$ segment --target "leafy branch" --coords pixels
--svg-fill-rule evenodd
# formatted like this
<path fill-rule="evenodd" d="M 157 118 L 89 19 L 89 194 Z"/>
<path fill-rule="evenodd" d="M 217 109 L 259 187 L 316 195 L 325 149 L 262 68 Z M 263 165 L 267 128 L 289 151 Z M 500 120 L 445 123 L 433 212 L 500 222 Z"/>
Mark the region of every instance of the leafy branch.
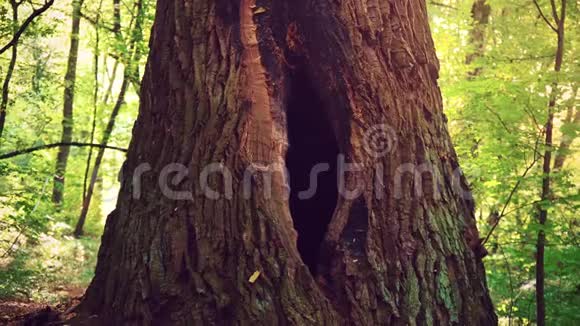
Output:
<path fill-rule="evenodd" d="M 510 192 L 502 209 L 495 221 L 492 227 L 480 245 L 485 245 L 499 224 L 502 218 L 507 215 L 506 211 L 513 197 L 519 188 L 523 180 L 529 172 L 541 158 L 541 155 L 537 155 L 538 153 L 537 149 L 539 145 L 539 141 L 540 137 L 537 137 L 534 152 L 534 158 L 532 162 L 528 165 L 522 174 L 518 179 L 514 186 Z"/>
<path fill-rule="evenodd" d="M 32 14 L 29 16 L 16 32 L 8 44 L 7 44 L 0 49 L 0 55 L 16 44 L 21 36 L 27 28 L 30 23 L 37 17 L 41 15 L 44 12 L 51 7 L 55 0 L 49 0 L 45 2 L 43 6 L 37 9 L 33 10 Z"/>
<path fill-rule="evenodd" d="M 557 33 L 558 31 L 556 27 L 549 21 L 543 12 L 538 3 L 537 0 L 533 0 L 533 2 L 537 9 L 541 17 L 552 30 Z M 552 3 L 552 9 L 554 10 L 555 7 Z M 557 23 L 557 18 L 556 21 Z"/>
<path fill-rule="evenodd" d="M 61 142 L 57 143 L 47 144 L 43 145 L 29 148 L 10 152 L 4 154 L 0 154 L 0 160 L 6 159 L 25 154 L 31 153 L 36 151 L 58 147 L 63 146 L 86 147 L 92 147 L 108 149 L 119 150 L 117 151 L 127 152 L 127 149 L 119 147 L 105 145 L 101 144 L 97 144 L 77 142 Z"/>

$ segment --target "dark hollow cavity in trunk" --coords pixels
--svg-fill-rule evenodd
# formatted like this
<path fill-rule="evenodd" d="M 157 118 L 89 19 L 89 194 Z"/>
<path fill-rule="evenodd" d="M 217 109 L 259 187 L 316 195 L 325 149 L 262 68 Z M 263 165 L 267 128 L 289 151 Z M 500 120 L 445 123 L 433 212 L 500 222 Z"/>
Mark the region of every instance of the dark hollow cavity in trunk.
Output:
<path fill-rule="evenodd" d="M 287 104 L 287 116 L 289 147 L 286 158 L 286 164 L 289 172 L 291 193 L 289 204 L 295 228 L 298 234 L 297 246 L 303 260 L 314 276 L 319 259 L 320 248 L 337 203 L 338 192 L 337 171 L 337 161 L 339 153 L 338 145 L 322 100 L 313 87 L 307 74 L 299 68 L 291 73 L 290 95 Z"/>

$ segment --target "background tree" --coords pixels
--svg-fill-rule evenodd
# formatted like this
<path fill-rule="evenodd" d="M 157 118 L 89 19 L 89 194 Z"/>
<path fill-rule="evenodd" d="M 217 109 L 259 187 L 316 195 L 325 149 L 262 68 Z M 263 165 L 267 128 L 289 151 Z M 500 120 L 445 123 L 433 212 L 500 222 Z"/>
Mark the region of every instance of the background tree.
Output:
<path fill-rule="evenodd" d="M 539 213 L 538 220 L 540 227 L 537 238 L 536 251 L 536 303 L 537 307 L 536 312 L 536 322 L 540 325 L 546 325 L 545 304 L 545 255 L 546 235 L 544 229 L 546 225 L 548 217 L 548 209 L 552 200 L 551 178 L 552 168 L 553 136 L 554 112 L 557 99 L 558 83 L 553 82 L 549 96 L 547 119 L 545 126 L 545 148 L 543 158 L 541 200 L 539 204 Z M 538 9 L 539 14 L 545 19 L 546 23 L 557 35 L 557 45 L 555 55 L 554 71 L 558 74 L 561 70 L 564 56 L 564 36 L 566 12 L 566 0 L 560 1 L 560 8 L 557 7 L 555 1 L 551 1 L 551 9 L 554 22 L 551 24 L 535 0 L 534 3 Z"/>
<path fill-rule="evenodd" d="M 443 67 L 442 81 L 446 112 L 451 122 L 450 128 L 458 154 L 472 187 L 478 206 L 478 222 L 488 240 L 486 247 L 490 247 L 490 255 L 485 259 L 491 293 L 499 315 L 509 323 L 528 323 L 536 321 L 535 265 L 536 239 L 539 231 L 543 230 L 549 240 L 545 248 L 545 278 L 546 318 L 548 324 L 566 324 L 578 318 L 578 312 L 570 303 L 580 299 L 574 275 L 580 267 L 577 262 L 578 226 L 574 221 L 578 202 L 577 160 L 571 159 L 577 156 L 578 122 L 574 120 L 578 93 L 575 77 L 578 72 L 573 59 L 563 59 L 560 73 L 553 72 L 558 45 L 555 33 L 542 17 L 533 1 L 521 5 L 490 0 L 492 11 L 486 31 L 485 53 L 468 65 L 460 64 L 473 48 L 458 46 L 469 42 L 469 36 L 461 33 L 466 27 L 473 24 L 469 18 L 471 7 L 457 3 L 456 10 L 436 8 L 432 13 L 432 19 L 438 22 L 434 35 Z M 566 36 L 563 40 L 563 58 L 573 58 L 577 50 L 578 11 L 576 5 L 567 2 Z M 547 148 L 557 152 L 564 151 L 569 160 L 554 159 L 551 175 L 552 194 L 548 201 L 539 201 L 544 175 L 542 163 Z M 550 94 L 557 94 L 553 111 L 553 146 L 545 146 L 546 125 Z M 552 218 L 544 227 L 538 221 L 538 208 L 546 208 Z M 552 21 L 551 3 L 539 1 L 539 5 L 546 17 Z M 481 66 L 478 76 L 465 80 L 464 75 Z M 555 90 L 553 82 L 559 83 Z"/>
<path fill-rule="evenodd" d="M 5 21 L 9 22 L 12 32 L 12 37 L 9 42 L 0 49 L 0 55 L 11 48 L 11 55 L 6 74 L 2 84 L 2 96 L 0 102 L 0 142 L 1 140 L 5 123 L 9 98 L 10 82 L 16 65 L 18 42 L 21 36 L 26 30 L 29 24 L 33 22 L 35 18 L 42 14 L 45 11 L 53 4 L 54 0 L 48 0 L 39 8 L 33 10 L 29 17 L 25 20 L 23 24 L 19 26 L 19 8 L 23 3 L 23 1 L 10 0 L 9 2 L 12 13 L 11 19 L 6 19 Z M 2 16 L 7 15 L 4 11 Z"/>
<path fill-rule="evenodd" d="M 120 110 L 124 103 L 127 90 L 129 84 L 139 78 L 138 63 L 140 62 L 142 50 L 140 44 L 143 40 L 143 24 L 145 17 L 146 8 L 142 0 L 136 0 L 134 8 L 134 15 L 131 21 L 135 23 L 130 32 L 129 42 L 127 48 L 121 53 L 119 58 L 125 65 L 121 87 L 106 128 L 105 128 L 101 145 L 96 157 L 91 176 L 86 193 L 83 197 L 83 204 L 79 218 L 75 227 L 74 235 L 79 238 L 83 233 L 83 229 L 88 213 L 91 201 L 106 148 L 114 128 Z M 120 21 L 118 10 L 115 10 L 115 37 L 117 42 L 121 39 L 118 22 Z M 140 91 L 136 88 L 137 95 Z M 119 3 L 115 3 L 115 9 Z"/>
<path fill-rule="evenodd" d="M 64 83 L 64 91 L 63 114 L 61 143 L 68 143 L 72 141 L 74 124 L 73 111 L 75 91 L 75 86 L 77 65 L 79 46 L 79 33 L 83 0 L 73 0 L 72 7 L 71 33 L 70 36 L 70 46 Z M 53 202 L 58 205 L 62 203 L 62 194 L 64 190 L 66 168 L 69 155 L 69 146 L 60 146 L 57 157 L 52 198 Z"/>
<path fill-rule="evenodd" d="M 62 45 L 70 41 L 71 1 L 56 2 L 49 10 L 36 16 L 19 38 L 19 55 L 10 89 L 9 115 L 0 153 L 0 278 L 8 281 L 0 283 L 0 297 L 6 299 L 50 301 L 60 300 L 68 293 L 81 293 L 91 279 L 105 216 L 117 191 L 116 178 L 124 155 L 119 151 L 109 151 L 104 155 L 100 170 L 99 184 L 95 186 L 93 204 L 89 213 L 83 239 L 73 240 L 68 236 L 73 233 L 83 201 L 83 178 L 92 129 L 94 89 L 99 87 L 101 96 L 108 88 L 116 97 L 122 72 L 112 72 L 115 60 L 111 54 L 121 52 L 124 46 L 117 45 L 112 27 L 112 19 L 102 19 L 94 25 L 98 12 L 104 17 L 113 17 L 113 3 L 105 1 L 99 9 L 99 2 L 86 2 L 81 13 L 86 23 L 79 24 L 79 51 L 75 92 L 75 127 L 67 170 L 67 190 L 59 210 L 52 206 L 48 180 L 53 180 L 56 153 L 49 149 L 60 147 L 64 78 L 68 56 Z M 108 146 L 115 149 L 127 148 L 131 127 L 135 117 L 138 97 L 130 87 L 126 93 L 123 110 L 119 112 L 114 131 L 110 134 Z M 100 96 L 98 100 L 95 121 L 95 138 L 100 139 L 113 105 L 104 105 Z M 10 19 L 0 21 L 0 45 L 9 44 L 13 34 Z M 32 11 L 41 7 L 35 2 L 32 7 L 26 1 L 20 8 L 21 26 Z M 148 0 L 142 23 L 144 31 L 150 30 L 153 9 Z M 4 56 L 0 56 L 0 70 L 3 75 L 10 59 L 10 51 L 6 51 Z M 120 10 L 124 21 L 131 22 L 133 4 Z M 0 16 L 9 18 L 11 14 L 8 3 L 0 3 Z M 94 72 L 94 59 L 96 54 L 100 67 L 97 81 Z M 146 47 L 148 36 L 146 32 L 138 45 L 141 50 Z M 99 51 L 95 51 L 96 39 L 95 27 L 100 31 Z M 131 26 L 125 26 L 122 31 L 130 35 Z M 140 62 L 127 62 L 138 67 Z"/>

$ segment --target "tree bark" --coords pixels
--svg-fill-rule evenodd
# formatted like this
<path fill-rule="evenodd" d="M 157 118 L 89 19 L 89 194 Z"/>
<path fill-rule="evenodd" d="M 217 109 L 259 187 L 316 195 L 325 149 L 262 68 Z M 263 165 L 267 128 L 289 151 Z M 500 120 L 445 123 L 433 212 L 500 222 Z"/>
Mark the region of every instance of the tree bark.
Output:
<path fill-rule="evenodd" d="M 91 316 L 100 323 L 145 325 L 182 324 L 205 325 L 237 324 L 284 325 L 381 325 L 450 324 L 489 325 L 498 323 L 486 287 L 481 247 L 466 181 L 459 174 L 457 159 L 445 124 L 437 81 L 438 67 L 423 0 L 404 2 L 307 0 L 287 1 L 159 0 L 151 41 L 151 50 L 142 83 L 140 110 L 122 175 L 122 184 L 116 209 L 107 220 L 94 279 L 78 309 L 79 318 Z M 338 186 L 323 182 L 315 198 L 301 201 L 293 187 L 288 194 L 287 184 L 297 184 L 306 172 L 297 156 L 309 162 L 323 156 L 334 175 L 345 175 Z M 359 164 L 360 169 L 343 174 L 335 155 Z M 265 170 L 288 165 L 290 182 L 284 173 L 271 172 L 271 188 Z M 180 163 L 184 170 L 167 178 L 171 163 Z M 343 191 L 360 189 L 359 197 Z M 247 179 L 248 166 L 255 174 Z M 206 179 L 208 166 L 215 169 Z"/>
<path fill-rule="evenodd" d="M 71 25 L 71 40 L 67 65 L 67 70 L 65 75 L 64 88 L 63 117 L 62 125 L 63 127 L 61 138 L 61 143 L 68 143 L 72 141 L 73 133 L 73 110 L 75 91 L 76 72 L 79 43 L 79 34 L 81 15 L 81 9 L 83 0 L 73 0 L 72 20 Z M 61 204 L 63 196 L 67 163 L 69 155 L 70 146 L 61 146 L 58 151 L 53 190 L 52 199 L 55 204 Z"/>

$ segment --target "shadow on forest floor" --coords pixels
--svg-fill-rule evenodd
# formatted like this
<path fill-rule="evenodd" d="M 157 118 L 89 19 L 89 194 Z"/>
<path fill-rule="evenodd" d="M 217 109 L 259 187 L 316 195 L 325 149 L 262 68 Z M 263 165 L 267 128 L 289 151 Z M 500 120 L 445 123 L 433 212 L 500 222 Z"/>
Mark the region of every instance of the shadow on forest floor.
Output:
<path fill-rule="evenodd" d="M 30 301 L 14 300 L 6 300 L 0 299 L 0 324 L 5 325 L 17 325 L 26 324 L 26 321 L 33 319 L 37 320 L 43 320 L 47 322 L 58 320 L 58 316 L 67 314 L 71 308 L 78 304 L 86 289 L 73 286 L 72 287 L 60 290 L 59 293 L 61 300 L 60 304 L 53 305 L 49 303 L 43 303 Z"/>

